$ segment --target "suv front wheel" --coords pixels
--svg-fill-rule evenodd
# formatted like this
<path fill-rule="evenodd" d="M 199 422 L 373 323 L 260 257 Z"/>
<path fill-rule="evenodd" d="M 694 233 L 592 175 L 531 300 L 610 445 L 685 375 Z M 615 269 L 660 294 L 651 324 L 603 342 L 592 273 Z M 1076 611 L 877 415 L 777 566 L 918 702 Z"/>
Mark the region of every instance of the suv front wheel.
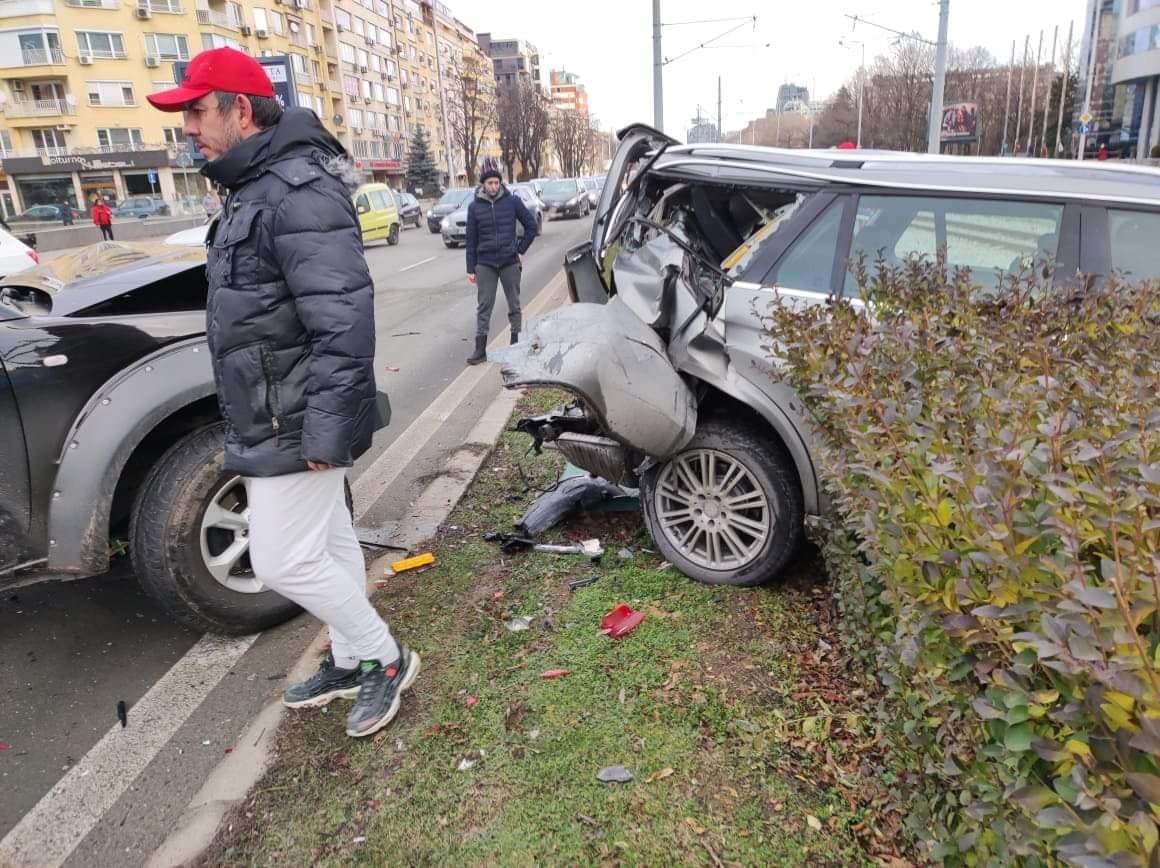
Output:
<path fill-rule="evenodd" d="M 649 470 L 641 478 L 641 499 L 646 525 L 662 556 L 686 575 L 703 583 L 753 587 L 775 578 L 794 555 L 803 537 L 804 506 L 801 489 L 788 455 L 772 435 L 753 426 L 717 418 L 703 419 L 692 441 L 680 452 Z"/>
<path fill-rule="evenodd" d="M 254 575 L 249 562 L 249 517 L 244 479 L 223 471 L 224 424 L 215 424 L 191 433 L 177 442 L 155 465 L 138 494 L 131 520 L 130 536 L 133 567 L 144 590 L 173 618 L 198 631 L 229 634 L 251 634 L 280 623 L 300 612 L 299 607 L 263 585 Z"/>

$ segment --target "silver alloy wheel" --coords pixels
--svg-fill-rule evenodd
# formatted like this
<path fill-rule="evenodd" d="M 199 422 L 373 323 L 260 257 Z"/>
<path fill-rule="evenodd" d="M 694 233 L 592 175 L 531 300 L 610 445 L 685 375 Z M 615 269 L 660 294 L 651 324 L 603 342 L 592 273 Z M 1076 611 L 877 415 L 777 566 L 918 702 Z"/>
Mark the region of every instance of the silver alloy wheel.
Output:
<path fill-rule="evenodd" d="M 200 531 L 201 554 L 207 569 L 218 583 L 235 592 L 250 594 L 260 593 L 266 589 L 263 583 L 255 577 L 248 563 L 249 544 L 249 510 L 244 478 L 237 476 L 226 481 L 214 494 L 203 513 Z"/>
<path fill-rule="evenodd" d="M 724 571 L 744 568 L 754 561 L 763 549 L 773 531 L 776 515 L 767 496 L 753 475 L 743 464 L 724 452 L 708 449 L 697 449 L 677 455 L 661 470 L 654 494 L 655 512 L 668 542 L 693 563 L 707 569 Z"/>

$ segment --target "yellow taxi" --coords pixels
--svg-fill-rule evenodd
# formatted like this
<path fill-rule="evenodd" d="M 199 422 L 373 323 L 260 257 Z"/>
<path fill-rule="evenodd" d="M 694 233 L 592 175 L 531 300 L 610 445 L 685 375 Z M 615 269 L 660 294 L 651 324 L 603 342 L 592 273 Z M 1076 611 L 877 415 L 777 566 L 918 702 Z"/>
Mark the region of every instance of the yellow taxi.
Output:
<path fill-rule="evenodd" d="M 359 219 L 362 238 L 364 243 L 384 239 L 391 245 L 397 245 L 400 236 L 401 224 L 395 199 L 389 186 L 379 183 L 362 184 L 354 193 L 353 199 Z"/>

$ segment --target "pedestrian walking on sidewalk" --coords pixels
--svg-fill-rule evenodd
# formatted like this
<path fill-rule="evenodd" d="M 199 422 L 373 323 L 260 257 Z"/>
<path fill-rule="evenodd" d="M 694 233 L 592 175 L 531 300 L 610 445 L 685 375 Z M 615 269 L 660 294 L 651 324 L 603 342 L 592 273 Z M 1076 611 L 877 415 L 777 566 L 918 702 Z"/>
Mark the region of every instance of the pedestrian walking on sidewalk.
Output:
<path fill-rule="evenodd" d="M 92 222 L 100 229 L 103 240 L 110 241 L 114 240 L 112 228 L 112 213 L 107 204 L 102 200 L 98 199 L 92 207 L 91 213 L 92 217 Z"/>
<path fill-rule="evenodd" d="M 208 160 L 201 173 L 229 192 L 221 216 L 208 232 L 207 335 L 222 413 L 226 423 L 224 469 L 247 478 L 250 556 L 256 578 L 329 625 L 331 646 L 315 676 L 284 691 L 283 703 L 290 707 L 318 707 L 338 698 L 357 698 L 346 722 L 346 734 L 360 738 L 381 730 L 397 714 L 401 695 L 419 674 L 420 658 L 396 640 L 367 597 L 365 565 L 345 496 L 346 469 L 370 447 L 374 432 L 382 426 L 373 367 L 375 340 L 373 289 L 350 191 L 358 181 L 350 156 L 308 108 L 282 109 L 264 70 L 252 57 L 228 47 L 201 52 L 190 63 L 180 86 L 147 97 L 160 111 L 185 112 L 184 130 Z"/>
<path fill-rule="evenodd" d="M 474 354 L 466 360 L 468 365 L 478 365 L 486 360 L 486 347 L 498 285 L 502 284 L 507 302 L 512 344 L 516 344 L 522 325 L 520 286 L 523 257 L 535 239 L 537 226 L 535 218 L 519 197 L 511 193 L 502 183 L 500 170 L 493 164 L 485 164 L 481 176 L 481 184 L 468 207 L 466 234 L 466 261 L 468 280 L 477 286 L 477 310 Z M 517 223 L 523 227 L 522 237 L 517 230 Z"/>

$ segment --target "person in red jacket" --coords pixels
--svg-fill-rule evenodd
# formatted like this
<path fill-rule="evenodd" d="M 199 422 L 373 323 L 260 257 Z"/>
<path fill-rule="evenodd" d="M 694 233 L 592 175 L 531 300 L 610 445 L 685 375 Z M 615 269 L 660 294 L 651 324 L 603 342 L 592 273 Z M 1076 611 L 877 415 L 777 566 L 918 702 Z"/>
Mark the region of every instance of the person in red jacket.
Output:
<path fill-rule="evenodd" d="M 92 206 L 92 221 L 101 231 L 103 240 L 113 241 L 114 239 L 112 228 L 112 212 L 104 201 L 99 200 Z"/>

